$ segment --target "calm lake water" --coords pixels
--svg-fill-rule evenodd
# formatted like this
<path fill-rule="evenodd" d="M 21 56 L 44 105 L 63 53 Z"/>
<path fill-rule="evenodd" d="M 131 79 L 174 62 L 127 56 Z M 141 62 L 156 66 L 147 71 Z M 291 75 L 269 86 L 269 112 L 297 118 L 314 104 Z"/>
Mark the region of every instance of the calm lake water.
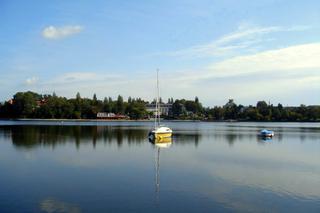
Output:
<path fill-rule="evenodd" d="M 149 142 L 147 136 L 152 122 L 52 122 L 0 121 L 0 212 L 172 212 L 320 212 L 320 123 L 224 123 L 190 122 L 166 122 L 175 132 L 170 144 L 159 146 Z M 275 131 L 275 137 L 271 140 L 263 140 L 256 135 L 264 127 Z"/>

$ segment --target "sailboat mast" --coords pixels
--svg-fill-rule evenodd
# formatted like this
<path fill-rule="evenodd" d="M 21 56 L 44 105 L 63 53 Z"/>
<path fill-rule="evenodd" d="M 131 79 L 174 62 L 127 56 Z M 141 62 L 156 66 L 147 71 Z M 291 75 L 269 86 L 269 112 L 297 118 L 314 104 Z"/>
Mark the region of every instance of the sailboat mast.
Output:
<path fill-rule="evenodd" d="M 159 193 L 160 185 L 160 149 L 158 146 L 156 152 L 157 152 L 156 157 L 156 166 L 155 164 L 156 170 L 156 175 L 155 179 L 156 185 L 156 193 Z"/>
<path fill-rule="evenodd" d="M 159 79 L 158 72 L 159 74 L 159 69 L 157 69 L 157 113 L 158 123 L 158 127 L 160 124 L 160 109 L 161 103 L 159 103 L 160 99 L 159 101 L 160 97 L 159 99 L 160 95 L 159 83 Z"/>
<path fill-rule="evenodd" d="M 157 99 L 158 95 L 155 100 L 155 105 L 154 120 L 154 126 L 155 130 L 157 127 L 157 123 L 158 109 L 158 97 Z M 157 70 L 157 82 L 156 82 L 158 86 L 158 68 Z M 158 91 L 157 92 L 158 94 Z"/>

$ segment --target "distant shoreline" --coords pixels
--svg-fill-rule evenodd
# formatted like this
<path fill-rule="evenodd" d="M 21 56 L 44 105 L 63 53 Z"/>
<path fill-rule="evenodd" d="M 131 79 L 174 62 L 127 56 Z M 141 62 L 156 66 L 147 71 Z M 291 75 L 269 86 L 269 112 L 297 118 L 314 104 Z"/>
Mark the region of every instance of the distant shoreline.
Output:
<path fill-rule="evenodd" d="M 148 119 L 140 119 L 136 120 L 126 119 L 113 120 L 101 119 L 46 119 L 28 118 L 8 119 L 0 118 L 0 121 L 37 121 L 58 122 L 80 122 L 78 123 L 85 122 L 154 122 L 154 120 Z M 258 123 L 262 122 L 267 123 L 320 123 L 319 121 L 255 121 L 235 120 L 191 120 L 171 119 L 167 119 L 169 120 L 164 119 L 163 122 L 213 122 L 217 123 L 224 122 L 228 123 L 245 122 L 249 122 L 249 123 L 253 122 Z"/>
<path fill-rule="evenodd" d="M 149 122 L 153 120 L 140 119 L 142 120 L 137 120 L 123 119 L 115 120 L 97 119 L 46 119 L 28 118 L 19 118 L 17 119 L 0 119 L 1 122 L 1 120 L 4 121 L 51 121 L 53 122 L 58 121 L 79 122 L 109 122 L 120 121 L 125 122 L 136 121 Z"/>
<path fill-rule="evenodd" d="M 146 122 L 153 119 L 155 108 L 154 102 L 149 102 L 139 98 L 132 98 L 130 96 L 126 102 L 120 94 L 115 101 L 110 97 L 103 100 L 98 100 L 95 93 L 92 99 L 88 98 L 81 98 L 80 93 L 77 93 L 76 98 L 59 97 L 55 94 L 50 95 L 46 94 L 40 94 L 30 91 L 25 92 L 18 92 L 9 100 L 0 105 L 0 119 L 29 120 L 47 121 L 48 122 L 53 121 L 57 122 L 61 121 L 86 122 L 115 122 L 116 119 L 118 122 L 127 121 L 125 122 L 137 121 Z M 269 104 L 265 101 L 258 101 L 256 105 L 245 106 L 240 104 L 236 104 L 232 98 L 223 106 L 203 107 L 196 95 L 195 100 L 177 99 L 169 98 L 167 103 L 161 103 L 161 107 L 155 111 L 160 112 L 162 118 L 172 122 L 176 121 L 205 122 L 320 122 L 320 105 L 283 106 L 282 104 L 275 105 Z M 61 118 L 59 119 L 51 119 L 53 118 Z"/>
<path fill-rule="evenodd" d="M 138 120 L 126 119 L 113 120 L 103 119 L 46 119 L 28 118 L 10 119 L 5 119 L 1 118 L 0 121 L 40 121 L 59 122 L 64 122 L 62 121 L 71 122 L 154 122 L 154 120 L 152 119 L 136 119 Z M 160 121 L 181 122 L 200 122 L 203 120 L 178 120 L 180 119 L 174 120 L 172 119 L 168 120 L 165 119 Z M 223 121 L 211 121 L 214 122 L 225 122 Z M 207 121 L 202 121 L 205 122 Z"/>

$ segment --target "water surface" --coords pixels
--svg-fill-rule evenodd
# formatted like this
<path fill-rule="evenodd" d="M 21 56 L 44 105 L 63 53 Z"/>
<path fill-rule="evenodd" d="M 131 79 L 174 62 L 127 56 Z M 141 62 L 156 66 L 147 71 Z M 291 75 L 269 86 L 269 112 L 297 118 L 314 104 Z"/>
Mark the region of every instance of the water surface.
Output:
<path fill-rule="evenodd" d="M 210 212 L 320 212 L 320 125 L 316 123 L 221 123 L 199 122 L 170 122 L 166 123 L 174 130 L 171 146 L 158 146 L 148 141 L 147 136 L 152 122 L 96 122 L 0 121 L 0 212 Z M 256 135 L 263 128 L 274 130 L 276 135 L 272 140 L 264 140 Z"/>

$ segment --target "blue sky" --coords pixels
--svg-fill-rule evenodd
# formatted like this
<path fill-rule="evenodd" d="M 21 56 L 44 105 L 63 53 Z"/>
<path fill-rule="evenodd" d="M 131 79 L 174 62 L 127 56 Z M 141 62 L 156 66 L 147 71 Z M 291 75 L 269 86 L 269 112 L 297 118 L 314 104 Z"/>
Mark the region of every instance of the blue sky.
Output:
<path fill-rule="evenodd" d="M 254 104 L 259 100 L 265 100 L 275 104 L 280 102 L 286 105 L 313 104 L 320 104 L 320 27 L 320 1 L 288 1 L 264 0 L 254 1 L 235 0 L 218 1 L 208 0 L 116 1 L 71 1 L 31 1 L 0 0 L 0 101 L 8 99 L 16 92 L 30 90 L 42 93 L 52 93 L 73 98 L 78 90 L 83 97 L 91 97 L 95 92 L 100 99 L 106 96 L 116 97 L 119 93 L 126 98 L 130 96 L 151 100 L 155 95 L 155 69 L 160 68 L 161 95 L 165 100 L 169 97 L 193 99 L 197 95 L 205 106 L 222 105 L 230 98 L 235 99 L 236 103 Z"/>

